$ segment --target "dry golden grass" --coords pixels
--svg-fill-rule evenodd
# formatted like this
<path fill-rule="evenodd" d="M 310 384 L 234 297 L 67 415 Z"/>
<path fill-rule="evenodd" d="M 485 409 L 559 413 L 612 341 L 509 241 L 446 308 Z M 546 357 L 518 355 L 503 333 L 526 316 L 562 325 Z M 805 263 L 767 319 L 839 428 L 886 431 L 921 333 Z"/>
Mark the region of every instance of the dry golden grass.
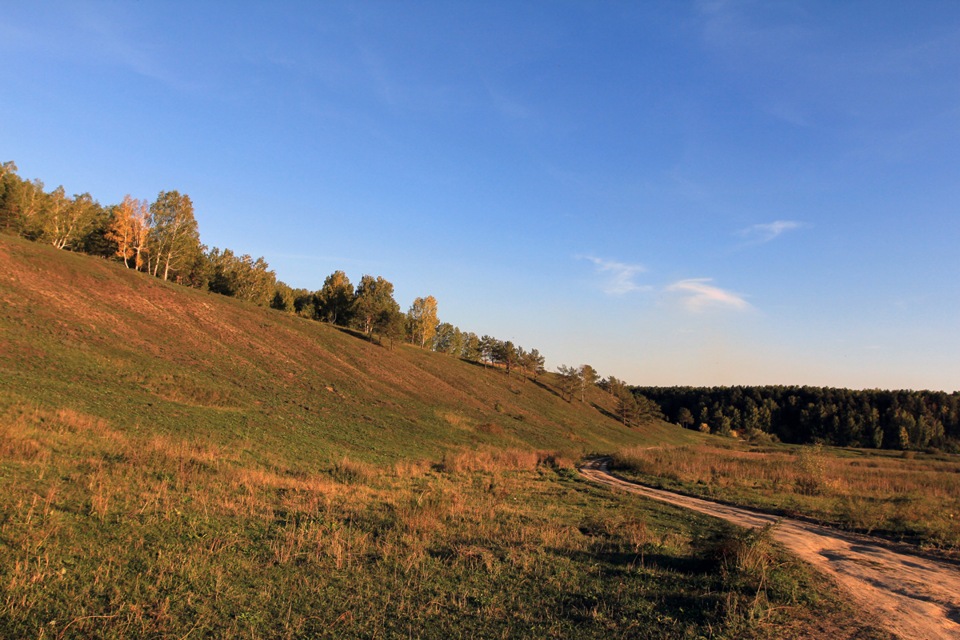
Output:
<path fill-rule="evenodd" d="M 481 450 L 463 450 L 447 453 L 440 462 L 440 470 L 449 473 L 467 473 L 484 472 L 491 473 L 507 471 L 533 470 L 540 466 L 546 465 L 556 468 L 571 469 L 575 466 L 574 457 L 566 452 L 550 452 L 519 449 L 485 449 Z"/>
<path fill-rule="evenodd" d="M 709 446 L 665 448 L 630 448 L 617 453 L 614 464 L 649 481 L 657 479 L 674 487 L 700 495 L 811 516 L 860 530 L 897 535 L 918 536 L 924 543 L 955 551 L 960 547 L 960 459 L 935 459 L 920 456 L 906 457 L 837 454 L 819 447 L 759 451 Z"/>

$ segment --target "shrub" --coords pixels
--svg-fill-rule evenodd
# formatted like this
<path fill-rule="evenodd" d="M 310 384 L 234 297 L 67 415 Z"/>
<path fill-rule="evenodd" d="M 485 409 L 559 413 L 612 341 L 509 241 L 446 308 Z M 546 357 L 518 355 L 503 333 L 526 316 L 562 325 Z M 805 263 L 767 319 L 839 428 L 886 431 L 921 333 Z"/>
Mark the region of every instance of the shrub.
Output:
<path fill-rule="evenodd" d="M 802 446 L 797 456 L 797 463 L 799 474 L 796 481 L 798 490 L 803 495 L 817 495 L 823 490 L 825 483 L 824 479 L 826 462 L 824 457 L 822 444 L 818 443 L 811 446 Z"/>

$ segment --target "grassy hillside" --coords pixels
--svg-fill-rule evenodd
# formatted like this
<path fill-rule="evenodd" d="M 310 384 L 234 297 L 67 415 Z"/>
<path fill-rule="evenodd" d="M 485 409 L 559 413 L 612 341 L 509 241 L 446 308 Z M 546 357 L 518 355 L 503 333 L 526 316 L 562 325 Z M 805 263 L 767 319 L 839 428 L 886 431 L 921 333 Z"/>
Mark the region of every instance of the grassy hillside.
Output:
<path fill-rule="evenodd" d="M 553 392 L 549 375 L 540 383 L 400 345 L 392 351 L 328 326 L 164 283 L 114 264 L 0 236 L 0 637 L 49 638 L 391 637 L 886 638 L 883 633 L 866 628 L 827 582 L 778 552 L 766 538 L 731 531 L 704 517 L 592 486 L 572 471 L 572 459 L 584 452 L 668 442 L 680 445 L 703 437 L 662 423 L 628 431 L 603 413 L 611 409 L 608 397 L 595 388 L 586 403 L 566 403 Z"/>
<path fill-rule="evenodd" d="M 375 463 L 406 457 L 439 457 L 449 448 L 482 446 L 558 449 L 571 452 L 612 449 L 671 432 L 661 424 L 637 433 L 626 429 L 590 405 L 612 408 L 607 395 L 595 389 L 587 404 L 565 402 L 554 393 L 549 375 L 536 382 L 401 344 L 391 350 L 334 327 L 163 282 L 107 262 L 5 237 L 0 240 L 0 374 L 4 381 L 0 408 L 35 407 L 56 410 L 67 408 L 106 420 L 121 430 L 139 429 L 204 438 L 217 444 L 243 447 L 259 459 L 277 456 L 289 464 L 313 465 L 346 455 Z"/>

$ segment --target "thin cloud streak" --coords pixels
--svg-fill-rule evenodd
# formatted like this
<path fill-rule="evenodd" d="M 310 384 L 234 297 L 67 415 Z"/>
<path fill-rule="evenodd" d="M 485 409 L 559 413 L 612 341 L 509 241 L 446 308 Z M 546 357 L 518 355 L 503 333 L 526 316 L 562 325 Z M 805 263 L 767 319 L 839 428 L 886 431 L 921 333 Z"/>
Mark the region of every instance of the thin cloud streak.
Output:
<path fill-rule="evenodd" d="M 803 223 L 796 221 L 777 220 L 773 222 L 753 225 L 737 232 L 738 235 L 747 239 L 750 244 L 761 244 L 769 242 L 789 231 L 795 230 L 804 227 Z"/>
<path fill-rule="evenodd" d="M 599 258 L 592 256 L 578 256 L 578 258 L 588 260 L 595 265 L 596 271 L 607 276 L 601 290 L 610 295 L 622 295 L 633 292 L 649 291 L 651 287 L 637 284 L 634 279 L 637 275 L 646 271 L 644 266 L 636 264 L 628 264 Z"/>
<path fill-rule="evenodd" d="M 675 293 L 682 297 L 682 304 L 689 312 L 700 313 L 712 308 L 727 308 L 743 312 L 753 307 L 739 294 L 711 285 L 712 279 L 708 278 L 700 278 L 698 279 L 687 279 L 676 282 L 666 287 L 666 292 Z"/>

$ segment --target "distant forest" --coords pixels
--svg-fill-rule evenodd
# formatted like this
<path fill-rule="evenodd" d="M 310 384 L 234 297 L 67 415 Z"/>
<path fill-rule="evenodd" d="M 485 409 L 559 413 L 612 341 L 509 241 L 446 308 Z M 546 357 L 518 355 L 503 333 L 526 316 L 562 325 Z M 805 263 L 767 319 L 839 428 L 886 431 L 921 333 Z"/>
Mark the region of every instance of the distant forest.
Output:
<path fill-rule="evenodd" d="M 657 403 L 668 420 L 689 428 L 762 440 L 770 435 L 789 443 L 821 443 L 839 446 L 896 449 L 939 449 L 960 453 L 960 392 L 853 390 L 802 386 L 763 386 L 759 387 L 633 387 L 633 391 Z"/>

